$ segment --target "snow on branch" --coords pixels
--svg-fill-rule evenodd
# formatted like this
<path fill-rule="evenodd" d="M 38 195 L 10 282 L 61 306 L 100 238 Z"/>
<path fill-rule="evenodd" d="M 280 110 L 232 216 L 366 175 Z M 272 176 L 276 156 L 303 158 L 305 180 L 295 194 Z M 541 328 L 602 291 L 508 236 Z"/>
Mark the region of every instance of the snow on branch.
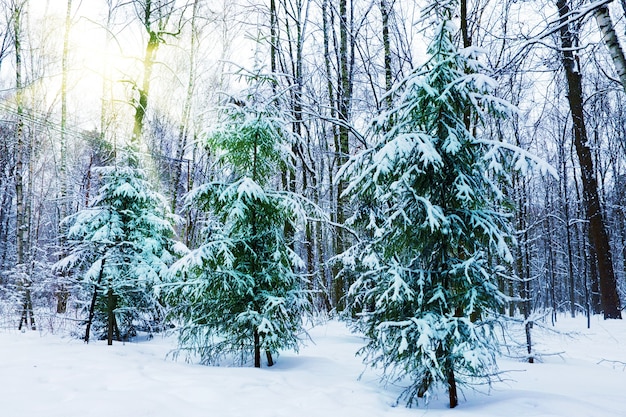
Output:
<path fill-rule="evenodd" d="M 476 139 L 476 142 L 493 147 L 489 154 L 497 152 L 499 148 L 512 151 L 517 159 L 515 163 L 515 168 L 525 174 L 529 168 L 538 169 L 542 175 L 551 175 L 554 179 L 558 179 L 558 174 L 555 168 L 543 159 L 529 152 L 518 146 L 509 143 L 485 139 Z"/>

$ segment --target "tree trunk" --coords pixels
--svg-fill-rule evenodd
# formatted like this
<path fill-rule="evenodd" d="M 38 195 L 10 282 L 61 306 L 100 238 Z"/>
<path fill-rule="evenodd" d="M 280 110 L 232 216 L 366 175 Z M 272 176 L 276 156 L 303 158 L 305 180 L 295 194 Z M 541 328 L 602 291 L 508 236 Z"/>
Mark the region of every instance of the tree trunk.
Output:
<path fill-rule="evenodd" d="M 94 286 L 93 294 L 89 309 L 88 318 L 86 325 L 84 340 L 85 343 L 88 343 L 90 338 L 90 332 L 94 317 L 95 313 L 95 307 L 97 299 L 98 291 L 98 285 Z"/>
<path fill-rule="evenodd" d="M 26 281 L 23 285 L 23 296 L 22 313 L 19 325 L 17 330 L 22 330 L 22 327 L 30 325 L 31 330 L 36 330 L 36 326 L 35 321 L 30 288 L 30 283 Z"/>
<path fill-rule="evenodd" d="M 71 27 L 71 18 L 72 0 L 67 0 L 67 4 L 62 59 L 61 101 L 60 151 L 60 157 L 59 180 L 60 184 L 59 191 L 59 244 L 60 248 L 59 259 L 63 259 L 66 255 L 66 244 L 65 231 L 60 222 L 68 215 L 67 186 L 67 140 L 66 136 L 67 120 L 67 81 L 69 69 L 68 61 L 69 49 L 69 35 Z M 66 273 L 62 271 L 59 276 L 60 281 L 57 285 L 56 295 L 57 297 L 57 306 L 56 310 L 58 314 L 62 314 L 66 312 L 69 296 L 69 292 L 65 283 Z"/>
<path fill-rule="evenodd" d="M 556 284 L 556 270 L 554 250 L 554 242 L 552 239 L 552 234 L 554 230 L 548 217 L 546 217 L 547 226 L 544 230 L 544 235 L 547 236 L 548 240 L 546 247 L 549 269 L 549 283 L 548 287 L 549 297 L 549 302 L 551 310 L 551 320 L 553 327 L 557 319 L 557 306 L 555 290 Z"/>
<path fill-rule="evenodd" d="M 0 203 L 0 242 L 2 243 L 0 246 L 0 270 L 5 270 L 7 267 L 7 261 L 9 233 L 9 225 L 11 220 L 12 200 L 12 191 L 10 191 L 9 180 L 4 184 L 4 188 L 2 199 Z M 0 279 L 0 285 L 4 284 L 1 277 Z M 13 171 L 12 167 L 8 168 L 9 172 Z"/>
<path fill-rule="evenodd" d="M 144 67 L 144 72 L 143 76 L 142 87 L 138 89 L 139 95 L 139 99 L 135 107 L 134 125 L 131 139 L 131 143 L 135 146 L 139 144 L 143 129 L 145 116 L 148 104 L 149 92 L 151 76 L 155 58 L 159 43 L 157 35 L 154 31 L 149 31 L 149 40 L 146 49 L 143 63 Z"/>
<path fill-rule="evenodd" d="M 107 294 L 107 344 L 112 346 L 116 324 L 115 318 L 116 298 L 113 289 L 109 286 Z"/>
<path fill-rule="evenodd" d="M 60 137 L 60 167 L 59 171 L 60 177 L 60 218 L 62 219 L 67 216 L 67 151 L 67 140 L 66 136 L 67 122 L 67 89 L 69 66 L 68 62 L 69 48 L 69 35 L 71 27 L 71 18 L 72 0 L 67 0 L 67 4 L 65 24 L 65 29 L 63 45 L 62 60 L 61 99 L 61 114 Z"/>
<path fill-rule="evenodd" d="M 89 309 L 88 319 L 87 321 L 85 335 L 84 339 L 85 343 L 88 343 L 90 338 L 90 331 L 95 313 L 95 307 L 97 299 L 98 292 L 98 288 L 101 284 L 103 277 L 103 273 L 105 265 L 106 259 L 107 258 L 103 258 L 101 265 L 97 282 L 94 286 L 94 290 L 92 298 Z"/>
<path fill-rule="evenodd" d="M 15 189 L 16 193 L 17 218 L 16 231 L 16 245 L 17 265 L 23 265 L 27 262 L 26 255 L 28 240 L 28 224 L 25 212 L 24 177 L 24 156 L 25 150 L 24 131 L 22 69 L 21 27 L 21 5 L 16 4 L 13 13 L 13 29 L 15 53 L 16 77 L 16 94 L 17 114 L 16 137 Z"/>
<path fill-rule="evenodd" d="M 132 146 L 138 146 L 143 132 L 144 122 L 148 104 L 150 86 L 152 74 L 158 48 L 161 42 L 159 33 L 151 28 L 151 23 L 153 10 L 151 0 L 147 0 L 143 5 L 144 17 L 143 25 L 149 37 L 144 56 L 143 63 L 143 76 L 141 88 L 138 88 L 139 98 L 135 106 L 134 125 L 131 140 Z"/>
<path fill-rule="evenodd" d="M 609 9 L 607 5 L 603 5 L 596 10 L 595 18 L 613 62 L 616 71 L 623 88 L 626 92 L 626 58 L 623 50 L 620 45 L 610 14 Z"/>
<path fill-rule="evenodd" d="M 330 35 L 334 25 L 334 15 L 333 8 L 329 3 L 330 0 L 323 0 L 322 5 L 323 33 L 325 72 L 327 76 L 326 85 L 328 96 L 328 107 L 331 120 L 335 119 L 337 115 L 337 99 L 333 82 L 333 66 L 331 56 L 331 40 Z M 329 189 L 330 215 L 331 222 L 337 223 L 338 219 L 337 210 L 337 200 L 335 187 L 331 186 L 334 184 L 334 172 L 336 172 L 338 163 L 338 137 L 337 124 L 332 123 L 329 132 L 332 137 L 335 148 L 334 157 L 328 161 L 328 181 L 331 185 Z M 327 306 L 329 311 L 338 304 L 341 295 L 338 289 L 342 288 L 343 284 L 338 285 L 336 277 L 338 272 L 338 267 L 333 267 L 324 277 L 324 284 L 328 291 L 328 304 Z M 336 253 L 337 237 L 327 232 L 328 239 L 323 239 L 323 243 L 327 241 L 331 242 L 325 250 L 329 252 Z M 322 146 L 327 155 L 331 155 L 331 149 L 328 139 L 324 136 Z M 334 288 L 336 284 L 338 288 Z"/>
<path fill-rule="evenodd" d="M 568 284 L 569 294 L 570 314 L 573 319 L 575 316 L 575 291 L 574 268 L 572 240 L 571 236 L 572 234 L 571 230 L 569 206 L 570 202 L 567 192 L 567 184 L 564 180 L 564 199 L 563 206 L 564 218 L 566 233 L 566 238 L 568 261 Z M 565 167 L 563 169 L 565 173 Z"/>
<path fill-rule="evenodd" d="M 391 90 L 392 86 L 391 50 L 390 36 L 389 31 L 389 18 L 390 12 L 388 2 L 388 0 L 380 0 L 380 7 L 382 22 L 382 34 L 384 53 L 385 83 L 385 92 L 387 93 Z M 388 108 L 392 107 L 393 100 L 391 95 L 387 94 L 385 101 Z"/>
<path fill-rule="evenodd" d="M 253 336 L 254 342 L 254 366 L 255 368 L 259 368 L 261 367 L 260 338 L 258 331 L 255 327 Z"/>
<path fill-rule="evenodd" d="M 16 144 L 15 180 L 16 202 L 16 265 L 23 275 L 20 279 L 20 285 L 23 292 L 23 305 L 22 318 L 18 327 L 21 329 L 23 324 L 28 324 L 29 317 L 32 330 L 36 329 L 32 308 L 32 304 L 29 271 L 27 267 L 30 263 L 29 238 L 29 210 L 25 194 L 24 163 L 25 155 L 27 150 L 24 138 L 24 118 L 22 68 L 21 28 L 23 3 L 15 2 L 13 12 L 13 30 L 15 54 L 16 100 L 17 109 Z"/>
<path fill-rule="evenodd" d="M 348 20 L 348 7 L 347 0 L 339 0 L 339 31 L 340 35 L 339 58 L 339 76 L 337 104 L 337 115 L 339 120 L 338 135 L 336 139 L 337 168 L 342 167 L 347 162 L 349 155 L 349 130 L 350 110 L 352 90 L 352 70 L 349 64 L 352 60 L 349 45 L 351 21 Z M 338 312 L 345 309 L 345 298 L 346 288 L 349 284 L 342 275 L 336 273 L 333 285 L 333 303 Z M 337 187 L 336 220 L 337 224 L 343 224 L 346 219 L 347 200 L 344 191 L 346 187 L 346 180 L 340 177 Z M 335 235 L 335 252 L 340 255 L 348 246 L 347 237 L 341 229 L 337 229 Z"/>
<path fill-rule="evenodd" d="M 107 138 L 107 132 L 109 129 L 110 120 L 112 111 L 111 104 L 113 100 L 112 95 L 112 82 L 111 65 L 109 61 L 108 54 L 105 54 L 103 65 L 102 90 L 100 122 L 100 141 L 104 143 Z M 109 6 L 107 10 L 106 27 L 105 25 L 106 32 L 105 39 L 104 50 L 108 50 L 110 44 L 113 39 L 113 33 L 111 29 L 113 20 L 114 11 L 110 0 L 108 2 Z"/>
<path fill-rule="evenodd" d="M 195 87 L 196 67 L 196 18 L 198 6 L 200 0 L 195 0 L 193 4 L 191 23 L 191 35 L 189 61 L 189 74 L 185 101 L 183 105 L 183 112 L 178 134 L 176 159 L 174 169 L 174 174 L 171 180 L 171 194 L 172 198 L 171 209 L 174 214 L 177 208 L 178 194 L 178 189 L 182 172 L 182 164 L 185 162 L 184 157 L 187 145 L 188 127 Z"/>
<path fill-rule="evenodd" d="M 573 121 L 574 143 L 580 164 L 586 215 L 589 225 L 589 235 L 591 243 L 595 248 L 598 259 L 598 268 L 602 307 L 605 319 L 621 319 L 620 301 L 617 290 L 616 279 L 613 268 L 611 252 L 598 192 L 598 188 L 592 156 L 590 151 L 584 119 L 581 66 L 573 52 L 574 38 L 567 23 L 567 17 L 570 11 L 566 0 L 556 0 L 562 25 L 560 33 L 564 67 L 568 86 L 568 99 Z"/>
<path fill-rule="evenodd" d="M 594 314 L 599 314 L 602 310 L 601 299 L 599 285 L 599 281 L 597 265 L 597 256 L 593 245 L 589 245 L 589 256 L 590 278 L 590 289 L 591 293 L 590 295 L 591 309 Z"/>
<path fill-rule="evenodd" d="M 447 378 L 449 397 L 449 408 L 455 408 L 458 404 L 458 398 L 456 382 L 454 371 L 452 364 L 448 364 L 447 374 Z"/>
<path fill-rule="evenodd" d="M 270 70 L 273 78 L 272 81 L 272 85 L 273 93 L 276 94 L 277 84 L 277 63 L 278 41 L 278 30 L 277 21 L 278 23 L 276 4 L 275 0 L 270 0 Z"/>

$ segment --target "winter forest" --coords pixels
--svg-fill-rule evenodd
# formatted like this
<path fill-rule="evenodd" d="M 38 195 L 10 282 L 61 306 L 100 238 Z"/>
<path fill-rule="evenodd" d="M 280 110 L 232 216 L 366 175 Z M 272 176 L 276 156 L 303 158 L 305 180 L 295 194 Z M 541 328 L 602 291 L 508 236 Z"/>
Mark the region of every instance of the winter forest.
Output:
<path fill-rule="evenodd" d="M 626 0 L 0 0 L 0 327 L 29 332 L 54 323 L 85 342 L 103 340 L 109 345 L 145 334 L 175 333 L 177 346 L 174 356 L 209 365 L 273 366 L 281 350 L 299 351 L 311 322 L 323 317 L 339 318 L 364 339 L 357 353 L 366 365 L 380 369 L 383 382 L 405 381 L 397 401 L 413 406 L 441 388 L 451 408 L 459 403 L 458 387 L 497 381 L 500 328 L 519 328 L 522 361 L 536 361 L 535 330 L 569 317 L 621 319 L 626 292 L 626 57 L 620 43 L 626 40 Z"/>

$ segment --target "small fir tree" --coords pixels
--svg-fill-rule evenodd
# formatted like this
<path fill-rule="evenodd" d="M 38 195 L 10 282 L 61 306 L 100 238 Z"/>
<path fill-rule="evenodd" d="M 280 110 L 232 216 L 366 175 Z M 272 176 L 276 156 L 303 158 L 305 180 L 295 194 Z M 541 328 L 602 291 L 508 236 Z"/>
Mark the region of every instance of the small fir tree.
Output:
<path fill-rule="evenodd" d="M 255 368 L 261 366 L 261 351 L 266 351 L 269 366 L 273 364 L 272 353 L 285 348 L 298 349 L 303 315 L 310 308 L 303 276 L 297 272 L 303 268 L 303 262 L 291 248 L 285 233 L 286 224 L 294 227 L 302 218 L 302 200 L 293 193 L 277 191 L 272 183 L 289 158 L 288 136 L 274 106 L 257 101 L 259 94 L 254 92 L 244 101 L 235 100 L 223 108 L 221 125 L 209 136 L 208 148 L 218 155 L 218 160 L 225 169 L 224 176 L 229 180 L 207 183 L 193 190 L 187 197 L 187 204 L 206 212 L 209 218 L 204 243 L 172 266 L 172 283 L 168 292 L 175 316 L 180 319 L 179 351 L 198 354 L 202 363 L 215 363 L 229 355 L 242 365 L 253 355 Z"/>
<path fill-rule="evenodd" d="M 425 13 L 433 22 L 434 35 L 428 49 L 430 59 L 391 90 L 394 105 L 374 120 L 372 130 L 378 143 L 353 158 L 341 173 L 351 178 L 347 190 L 357 210 L 350 222 L 364 230 L 363 239 L 343 255 L 345 273 L 357 274 L 357 278 L 350 290 L 353 306 L 360 315 L 355 327 L 365 332 L 370 342 L 360 351 L 370 365 L 383 367 L 386 380 L 409 380 L 410 384 L 401 397 L 410 405 L 420 397 L 428 396 L 434 387 L 443 386 L 449 390 L 450 408 L 457 405 L 457 383 L 468 383 L 494 374 L 497 345 L 493 332 L 494 312 L 505 298 L 496 287 L 496 275 L 506 270 L 493 264 L 512 261 L 508 245 L 512 234 L 499 182 L 507 179 L 500 150 L 511 146 L 480 138 L 480 122 L 486 117 L 504 117 L 511 108 L 491 94 L 496 82 L 484 75 L 476 49 L 457 49 L 452 21 L 456 1 L 432 3 Z M 529 157 L 518 148 L 518 166 L 526 166 Z M 471 129 L 468 120 L 476 122 Z"/>
<path fill-rule="evenodd" d="M 175 261 L 181 249 L 173 238 L 175 217 L 169 213 L 165 199 L 153 189 L 143 170 L 132 166 L 107 166 L 94 168 L 94 173 L 100 177 L 101 186 L 90 207 L 82 210 L 66 218 L 69 255 L 56 264 L 56 270 L 79 270 L 82 274 L 78 280 L 88 294 L 92 295 L 89 308 L 85 341 L 89 340 L 92 323 L 99 324 L 106 329 L 106 336 L 110 345 L 114 337 L 118 339 L 134 335 L 136 324 L 149 324 L 162 319 L 162 306 L 154 292 L 155 285 L 160 283 L 169 266 Z M 136 159 L 131 158 L 132 165 L 136 165 Z"/>

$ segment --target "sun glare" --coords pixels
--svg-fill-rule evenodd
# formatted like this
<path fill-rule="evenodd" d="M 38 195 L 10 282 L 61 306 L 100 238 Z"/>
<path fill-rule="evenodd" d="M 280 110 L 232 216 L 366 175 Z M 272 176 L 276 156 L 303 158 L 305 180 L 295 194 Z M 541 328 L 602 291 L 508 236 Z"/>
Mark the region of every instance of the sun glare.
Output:
<path fill-rule="evenodd" d="M 66 131 L 70 137 L 80 138 L 85 132 L 98 132 L 115 147 L 125 146 L 131 140 L 135 113 L 134 100 L 138 99 L 138 88 L 142 87 L 143 73 L 143 58 L 145 51 L 145 30 L 137 19 L 132 8 L 124 7 L 127 3 L 119 3 L 112 14 L 105 0 L 72 0 L 71 23 L 68 42 L 67 81 L 67 105 L 69 118 L 66 122 Z M 33 119 L 41 120 L 47 125 L 53 125 L 56 130 L 60 129 L 63 70 L 62 61 L 68 0 L 35 0 L 28 3 L 27 24 L 35 45 L 46 64 L 41 66 L 45 71 L 33 74 L 26 84 L 25 94 L 33 103 Z M 146 143 L 140 137 L 139 150 L 148 156 Z M 154 166 L 153 161 L 144 161 L 149 168 Z M 11 98 L 4 97 L 5 102 Z"/>
<path fill-rule="evenodd" d="M 69 42 L 68 73 L 68 100 L 71 107 L 80 110 L 74 121 L 77 127 L 87 130 L 102 129 L 101 118 L 103 103 L 109 102 L 111 108 L 115 107 L 121 110 L 121 114 L 117 119 L 117 123 L 123 125 L 126 131 L 130 112 L 133 82 L 140 80 L 140 67 L 142 52 L 141 33 L 131 26 L 124 26 L 116 31 L 106 28 L 108 10 L 105 2 L 90 0 L 81 2 L 73 1 Z M 29 10 L 31 23 L 47 28 L 49 42 L 57 52 L 60 70 L 60 66 L 65 29 L 65 19 L 67 2 L 61 1 L 33 2 Z M 47 79 L 48 83 L 58 85 L 60 91 L 61 70 L 57 74 L 50 74 Z M 123 14 L 119 11 L 118 18 Z"/>

